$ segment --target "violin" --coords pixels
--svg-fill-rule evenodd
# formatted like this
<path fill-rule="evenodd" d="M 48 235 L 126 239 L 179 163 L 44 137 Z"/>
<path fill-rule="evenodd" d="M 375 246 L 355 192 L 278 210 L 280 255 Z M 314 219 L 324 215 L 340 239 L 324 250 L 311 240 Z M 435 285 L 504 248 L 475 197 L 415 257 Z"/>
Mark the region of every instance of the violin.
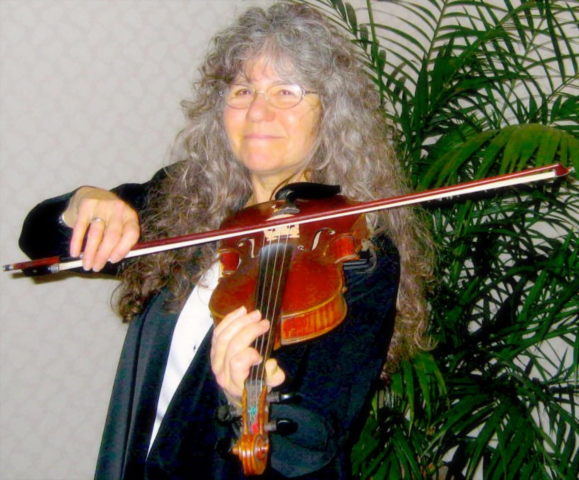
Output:
<path fill-rule="evenodd" d="M 276 430 L 276 424 L 269 421 L 270 403 L 277 400 L 269 394 L 265 381 L 265 363 L 274 350 L 282 346 L 313 339 L 337 327 L 346 316 L 346 305 L 342 294 L 345 288 L 342 264 L 358 259 L 369 235 L 363 214 L 376 211 L 568 175 L 572 170 L 558 164 L 398 197 L 362 203 L 351 202 L 327 186 L 307 184 L 289 185 L 278 192 L 274 201 L 246 208 L 224 223 L 220 230 L 137 244 L 126 257 L 142 255 L 214 241 L 220 241 L 219 252 L 223 275 L 211 298 L 209 307 L 217 325 L 234 307 L 245 305 L 248 311 L 257 309 L 272 323 L 269 331 L 255 341 L 254 346 L 262 356 L 262 362 L 251 369 L 245 384 L 242 400 L 242 422 L 241 435 L 231 451 L 240 458 L 245 475 L 259 475 L 265 471 L 269 450 L 269 433 Z M 20 271 L 30 276 L 56 272 L 81 267 L 81 260 L 57 257 L 3 266 L 4 271 Z"/>
<path fill-rule="evenodd" d="M 277 423 L 269 421 L 269 405 L 272 401 L 266 382 L 265 363 L 279 347 L 316 338 L 336 328 L 345 318 L 348 309 L 344 298 L 345 284 L 342 263 L 358 259 L 360 251 L 369 235 L 364 215 L 339 217 L 329 225 L 326 220 L 284 227 L 274 227 L 269 230 L 222 241 L 218 250 L 222 267 L 222 276 L 210 300 L 209 307 L 216 325 L 238 305 L 245 305 L 248 311 L 257 310 L 270 321 L 270 330 L 252 344 L 262 358 L 261 364 L 252 367 L 244 385 L 241 410 L 241 435 L 231 451 L 240 458 L 245 475 L 259 475 L 265 470 L 269 451 L 269 433 L 277 431 Z M 259 204 L 242 210 L 223 224 L 225 229 L 257 224 L 278 218 L 324 210 L 332 210 L 351 203 L 339 195 L 315 200 L 305 191 L 328 190 L 326 186 L 311 184 L 292 184 L 279 191 L 276 201 Z"/>

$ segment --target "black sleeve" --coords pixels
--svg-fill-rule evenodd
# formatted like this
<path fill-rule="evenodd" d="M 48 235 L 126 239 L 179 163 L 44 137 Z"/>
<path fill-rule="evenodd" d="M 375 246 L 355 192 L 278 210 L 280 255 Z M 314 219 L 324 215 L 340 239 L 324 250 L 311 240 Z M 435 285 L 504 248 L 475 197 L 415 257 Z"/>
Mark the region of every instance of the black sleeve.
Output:
<path fill-rule="evenodd" d="M 32 259 L 36 259 L 54 256 L 68 255 L 70 241 L 73 230 L 60 222 L 61 215 L 66 209 L 71 198 L 76 190 L 67 194 L 46 200 L 32 209 L 25 219 L 19 241 L 19 245 L 22 251 Z M 152 189 L 156 188 L 167 175 L 166 169 L 162 169 L 148 182 L 141 184 L 124 184 L 111 190 L 136 210 L 140 216 L 146 206 L 148 197 Z"/>
<path fill-rule="evenodd" d="M 321 478 L 327 480 L 345 475 L 345 446 L 369 397 L 382 369 L 393 330 L 396 300 L 399 277 L 399 259 L 397 251 L 388 239 L 382 239 L 376 243 L 379 247 L 375 268 L 369 271 L 345 271 L 346 276 L 348 313 L 344 322 L 336 329 L 306 346 L 281 351 L 277 358 L 288 379 L 282 388 L 297 392 L 297 400 L 286 404 L 272 404 L 272 418 L 286 418 L 292 420 L 298 427 L 296 432 L 287 436 L 271 434 L 272 451 L 271 467 L 286 477 Z"/>

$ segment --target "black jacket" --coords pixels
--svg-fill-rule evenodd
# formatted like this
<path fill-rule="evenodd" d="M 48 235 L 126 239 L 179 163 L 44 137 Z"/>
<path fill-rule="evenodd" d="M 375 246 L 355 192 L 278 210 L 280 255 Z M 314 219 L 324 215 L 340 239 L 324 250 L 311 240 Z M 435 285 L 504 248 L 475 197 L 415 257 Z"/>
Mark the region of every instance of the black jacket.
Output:
<path fill-rule="evenodd" d="M 281 349 L 276 356 L 288 379 L 279 389 L 296 394 L 291 402 L 272 405 L 271 417 L 291 419 L 298 427 L 296 432 L 286 435 L 271 434 L 270 466 L 261 478 L 270 479 L 291 477 L 328 480 L 348 478 L 347 448 L 383 364 L 393 327 L 399 268 L 398 253 L 388 238 L 375 239 L 377 254 L 374 269 L 345 269 L 347 290 L 345 296 L 348 306 L 348 315 L 339 327 L 316 340 Z M 207 335 L 173 398 L 149 455 L 147 451 L 172 335 L 179 314 L 167 312 L 164 307 L 168 292 L 162 290 L 129 326 L 115 381 L 96 472 L 96 479 L 235 479 L 244 478 L 239 460 L 220 451 L 215 444 L 234 435 L 232 425 L 216 420 L 216 408 L 227 403 L 211 372 L 209 357 L 211 332 Z M 42 202 L 31 212 L 24 223 L 20 244 L 23 251 L 33 258 L 67 253 L 71 230 L 59 225 L 58 218 L 64 210 L 71 194 Z M 142 185 L 128 184 L 113 190 L 139 211 L 143 209 L 148 193 L 164 174 L 160 173 L 152 181 Z"/>

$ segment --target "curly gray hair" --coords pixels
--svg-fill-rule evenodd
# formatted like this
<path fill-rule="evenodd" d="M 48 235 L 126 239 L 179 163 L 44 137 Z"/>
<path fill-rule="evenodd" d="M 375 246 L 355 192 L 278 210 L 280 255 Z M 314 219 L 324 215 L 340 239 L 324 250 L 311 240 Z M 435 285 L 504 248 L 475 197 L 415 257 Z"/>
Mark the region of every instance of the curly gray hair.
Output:
<path fill-rule="evenodd" d="M 409 192 L 406 180 L 394 153 L 387 126 L 380 111 L 379 98 L 355 47 L 326 16 L 314 8 L 289 1 L 274 4 L 269 9 L 253 8 L 241 15 L 235 24 L 217 35 L 201 69 L 201 79 L 197 85 L 195 99 L 183 103 L 188 120 L 175 145 L 171 173 L 153 198 L 143 224 L 143 235 L 147 240 L 218 228 L 225 218 L 243 207 L 252 193 L 249 171 L 232 155 L 223 123 L 224 98 L 222 94 L 239 74 L 246 74 L 253 62 L 264 58 L 277 74 L 319 93 L 322 111 L 315 144 L 307 163 L 308 178 L 313 182 L 341 185 L 344 196 L 360 201 L 396 196 Z M 397 305 L 398 315 L 389 356 L 391 362 L 419 348 L 427 348 L 425 283 L 431 276 L 433 255 L 428 231 L 412 209 L 401 208 L 372 215 L 370 221 L 375 233 L 386 231 L 400 251 L 402 275 Z M 172 293 L 175 307 L 182 305 L 192 288 L 188 266 L 193 259 L 204 270 L 215 260 L 215 245 L 206 245 L 140 258 L 126 269 L 119 306 L 122 314 L 128 320 L 139 312 L 152 295 L 168 285 Z"/>

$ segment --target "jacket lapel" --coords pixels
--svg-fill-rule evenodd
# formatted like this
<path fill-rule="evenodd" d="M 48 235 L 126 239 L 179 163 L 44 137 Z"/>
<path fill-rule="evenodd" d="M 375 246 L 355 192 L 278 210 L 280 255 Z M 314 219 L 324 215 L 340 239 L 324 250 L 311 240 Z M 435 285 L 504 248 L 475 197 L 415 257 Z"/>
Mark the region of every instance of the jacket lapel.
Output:
<path fill-rule="evenodd" d="M 138 351 L 135 356 L 137 359 L 133 368 L 134 382 L 133 400 L 130 409 L 130 416 L 127 431 L 127 445 L 122 478 L 141 478 L 149 447 L 150 438 L 156 414 L 157 403 L 167 360 L 172 336 L 178 317 L 177 313 L 168 313 L 165 309 L 165 295 L 160 295 L 152 304 L 145 315 L 137 344 Z"/>

